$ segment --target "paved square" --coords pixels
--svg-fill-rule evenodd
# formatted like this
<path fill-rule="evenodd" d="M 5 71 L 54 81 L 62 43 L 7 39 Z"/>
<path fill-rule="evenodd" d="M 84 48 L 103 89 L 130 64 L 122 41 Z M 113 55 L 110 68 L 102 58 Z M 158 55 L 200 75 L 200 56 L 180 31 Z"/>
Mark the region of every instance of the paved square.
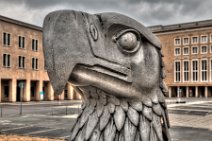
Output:
<path fill-rule="evenodd" d="M 78 113 L 80 112 L 80 101 L 66 101 L 62 102 L 48 102 L 32 103 L 24 104 L 23 109 L 23 115 L 19 117 L 19 103 L 4 105 L 3 110 L 3 116 L 0 121 L 0 132 L 4 134 L 13 134 L 26 135 L 40 137 L 46 137 L 55 138 L 68 139 L 71 133 L 70 130 L 73 125 Z M 173 102 L 168 105 L 169 109 L 169 113 L 171 125 L 171 135 L 173 141 L 212 141 L 212 103 L 212 98 L 211 101 L 191 101 L 187 103 L 183 104 L 176 104 Z"/>

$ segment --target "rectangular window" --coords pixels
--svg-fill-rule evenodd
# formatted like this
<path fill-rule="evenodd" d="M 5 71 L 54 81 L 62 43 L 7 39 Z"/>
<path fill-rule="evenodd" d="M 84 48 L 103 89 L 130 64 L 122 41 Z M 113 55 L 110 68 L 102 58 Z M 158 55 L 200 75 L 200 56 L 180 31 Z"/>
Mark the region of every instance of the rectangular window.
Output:
<path fill-rule="evenodd" d="M 197 60 L 193 60 L 192 63 L 192 81 L 197 82 L 198 80 L 198 61 Z"/>
<path fill-rule="evenodd" d="M 207 60 L 202 60 L 201 63 L 201 80 L 203 81 L 207 81 Z"/>
<path fill-rule="evenodd" d="M 212 58 L 210 61 L 210 81 L 212 81 Z"/>
<path fill-rule="evenodd" d="M 175 70 L 174 68 L 175 72 L 175 82 L 180 82 L 181 80 L 181 68 L 180 64 L 181 66 L 180 61 L 176 61 L 175 64 Z"/>
<path fill-rule="evenodd" d="M 201 43 L 207 43 L 208 41 L 208 36 L 206 35 L 202 35 L 201 38 Z"/>
<path fill-rule="evenodd" d="M 201 52 L 202 54 L 206 54 L 208 51 L 208 50 L 207 46 L 201 46 Z"/>
<path fill-rule="evenodd" d="M 36 58 L 32 58 L 32 68 L 33 70 L 37 70 L 38 68 L 38 59 Z"/>
<path fill-rule="evenodd" d="M 184 81 L 189 81 L 189 61 L 184 61 L 183 64 L 184 67 L 183 68 Z"/>
<path fill-rule="evenodd" d="M 189 38 L 187 37 L 185 38 L 183 38 L 183 45 L 189 45 Z"/>
<path fill-rule="evenodd" d="M 25 48 L 25 37 L 19 36 L 19 48 Z"/>
<path fill-rule="evenodd" d="M 194 37 L 192 37 L 192 42 L 193 44 L 197 44 L 199 41 L 198 42 L 198 37 L 196 36 Z"/>
<path fill-rule="evenodd" d="M 192 47 L 192 54 L 198 54 L 198 47 Z"/>
<path fill-rule="evenodd" d="M 210 65 L 210 72 L 211 82 L 212 80 L 212 60 L 211 58 Z"/>
<path fill-rule="evenodd" d="M 212 34 L 210 34 L 210 41 L 212 44 Z"/>
<path fill-rule="evenodd" d="M 10 42 L 11 38 L 10 40 L 10 34 L 9 33 L 5 33 L 4 31 L 3 36 L 3 45 L 6 46 L 10 46 Z"/>
<path fill-rule="evenodd" d="M 212 45 L 210 45 L 210 53 L 212 53 Z"/>
<path fill-rule="evenodd" d="M 6 67 L 10 67 L 11 63 L 11 61 L 10 54 L 3 54 L 3 66 Z"/>
<path fill-rule="evenodd" d="M 175 48 L 175 56 L 177 56 L 181 54 L 181 49 L 179 48 Z"/>
<path fill-rule="evenodd" d="M 18 64 L 19 68 L 25 68 L 25 57 L 23 56 L 19 56 Z"/>
<path fill-rule="evenodd" d="M 189 48 L 188 47 L 184 47 L 183 50 L 183 55 L 189 55 Z"/>
<path fill-rule="evenodd" d="M 38 40 L 34 39 L 32 39 L 32 50 L 34 51 L 38 51 Z"/>
<path fill-rule="evenodd" d="M 174 45 L 181 45 L 181 39 L 179 38 L 175 38 Z"/>

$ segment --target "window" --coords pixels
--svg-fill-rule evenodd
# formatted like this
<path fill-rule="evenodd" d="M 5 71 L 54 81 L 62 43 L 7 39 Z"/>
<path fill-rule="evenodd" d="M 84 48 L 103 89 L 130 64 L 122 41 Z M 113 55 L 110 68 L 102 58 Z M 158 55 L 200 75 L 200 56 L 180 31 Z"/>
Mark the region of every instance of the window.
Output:
<path fill-rule="evenodd" d="M 33 70 L 37 70 L 38 68 L 38 59 L 36 58 L 32 58 L 32 68 Z"/>
<path fill-rule="evenodd" d="M 9 33 L 5 33 L 4 31 L 3 36 L 3 45 L 6 46 L 10 46 L 10 34 Z"/>
<path fill-rule="evenodd" d="M 212 81 L 212 58 L 210 61 L 210 81 Z"/>
<path fill-rule="evenodd" d="M 180 82 L 181 81 L 181 77 L 180 79 L 181 75 L 180 72 L 181 74 L 181 70 L 180 61 L 176 61 L 175 64 L 175 70 L 174 68 L 175 72 L 175 82 Z"/>
<path fill-rule="evenodd" d="M 19 36 L 19 48 L 25 48 L 25 37 Z"/>
<path fill-rule="evenodd" d="M 212 44 L 212 34 L 210 34 L 210 41 Z"/>
<path fill-rule="evenodd" d="M 212 53 L 212 45 L 210 45 L 210 53 Z"/>
<path fill-rule="evenodd" d="M 189 48 L 188 47 L 184 47 L 183 50 L 183 55 L 188 55 L 189 53 Z"/>
<path fill-rule="evenodd" d="M 184 45 L 188 45 L 189 43 L 189 38 L 187 37 L 183 39 L 183 43 Z"/>
<path fill-rule="evenodd" d="M 202 54 L 206 54 L 208 52 L 207 47 L 208 46 L 201 46 L 201 52 Z"/>
<path fill-rule="evenodd" d="M 181 52 L 180 48 L 175 48 L 175 56 L 177 56 L 181 54 L 181 53 L 180 50 Z"/>
<path fill-rule="evenodd" d="M 189 61 L 184 61 L 183 64 L 183 71 L 184 81 L 189 81 Z"/>
<path fill-rule="evenodd" d="M 201 43 L 207 43 L 208 41 L 208 37 L 206 35 L 202 35 L 201 38 Z"/>
<path fill-rule="evenodd" d="M 192 54 L 198 54 L 198 47 L 192 47 Z"/>
<path fill-rule="evenodd" d="M 207 81 L 207 60 L 202 60 L 201 63 L 201 80 L 203 81 Z"/>
<path fill-rule="evenodd" d="M 38 51 L 38 40 L 34 39 L 32 39 L 32 50 L 34 51 Z"/>
<path fill-rule="evenodd" d="M 174 46 L 175 45 L 181 45 L 181 39 L 179 38 L 175 38 Z"/>
<path fill-rule="evenodd" d="M 25 68 L 25 57 L 23 56 L 19 56 L 18 64 L 19 68 Z"/>
<path fill-rule="evenodd" d="M 3 66 L 6 67 L 10 67 L 11 65 L 11 63 L 10 54 L 3 54 Z"/>
<path fill-rule="evenodd" d="M 193 60 L 192 63 L 192 81 L 197 82 L 198 80 L 198 61 L 197 60 Z"/>
<path fill-rule="evenodd" d="M 197 44 L 198 42 L 198 37 L 196 36 L 194 37 L 192 37 L 192 42 L 193 44 Z"/>

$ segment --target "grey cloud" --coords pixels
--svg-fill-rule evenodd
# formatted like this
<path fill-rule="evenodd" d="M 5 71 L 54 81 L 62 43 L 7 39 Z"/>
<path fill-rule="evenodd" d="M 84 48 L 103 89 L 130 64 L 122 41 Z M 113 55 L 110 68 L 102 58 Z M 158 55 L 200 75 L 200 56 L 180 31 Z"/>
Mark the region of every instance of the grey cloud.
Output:
<path fill-rule="evenodd" d="M 44 16 L 50 12 L 55 10 L 62 9 L 72 9 L 76 10 L 85 11 L 91 13 L 107 12 L 110 11 L 122 13 L 134 18 L 139 21 L 140 21 L 146 25 L 171 24 L 175 23 L 179 23 L 206 19 L 211 18 L 212 8 L 211 10 L 212 4 L 212 0 L 206 0 L 202 1 L 198 0 L 0 0 L 1 4 L 4 4 L 8 6 L 18 7 L 20 8 L 9 9 L 9 7 L 0 6 L 0 13 L 13 18 L 41 26 Z M 23 16 L 19 15 L 23 14 Z"/>

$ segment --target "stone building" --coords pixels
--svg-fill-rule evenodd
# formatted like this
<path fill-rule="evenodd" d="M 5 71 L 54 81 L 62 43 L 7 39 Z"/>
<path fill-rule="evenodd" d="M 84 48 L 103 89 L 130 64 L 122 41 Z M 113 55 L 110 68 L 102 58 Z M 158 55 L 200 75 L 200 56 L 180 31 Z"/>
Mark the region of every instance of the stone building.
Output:
<path fill-rule="evenodd" d="M 162 26 L 163 25 L 149 27 L 152 32 L 157 35 L 160 39 L 162 44 L 162 51 L 164 55 L 164 61 L 166 68 L 166 73 L 167 75 L 165 81 L 168 87 L 169 91 L 169 97 L 178 97 L 176 96 L 185 97 L 212 97 L 212 20 L 205 21 L 193 22 L 187 23 L 170 25 Z"/>
<path fill-rule="evenodd" d="M 24 101 L 34 101 L 45 100 L 68 99 L 81 98 L 75 94 L 70 84 L 67 84 L 66 88 L 61 96 L 55 96 L 46 71 L 44 67 L 44 61 L 42 41 L 42 28 L 34 25 L 29 24 L 2 16 L 0 16 L 0 78 L 0 102 L 14 102 L 23 100 Z"/>

